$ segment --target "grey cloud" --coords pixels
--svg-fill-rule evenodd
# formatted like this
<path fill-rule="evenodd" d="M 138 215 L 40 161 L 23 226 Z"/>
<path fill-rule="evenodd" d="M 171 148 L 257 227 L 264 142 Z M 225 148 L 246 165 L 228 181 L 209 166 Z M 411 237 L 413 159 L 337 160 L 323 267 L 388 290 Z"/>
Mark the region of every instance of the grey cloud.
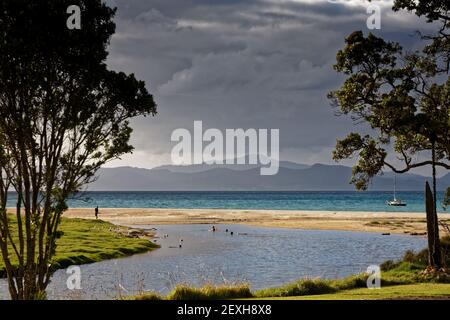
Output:
<path fill-rule="evenodd" d="M 351 122 L 342 118 L 336 118 L 326 98 L 327 92 L 340 86 L 343 79 L 332 70 L 336 52 L 344 45 L 344 38 L 354 30 L 366 30 L 366 15 L 364 7 L 333 4 L 322 1 L 228 0 L 213 1 L 205 0 L 114 0 L 113 5 L 117 6 L 117 33 L 112 39 L 108 63 L 111 68 L 135 73 L 138 77 L 146 81 L 159 106 L 159 114 L 156 118 L 134 119 L 133 142 L 138 153 L 149 155 L 149 159 L 167 159 L 171 149 L 170 134 L 177 127 L 191 128 L 194 120 L 203 120 L 206 127 L 227 128 L 280 128 L 281 150 L 290 160 L 305 161 L 331 162 L 329 153 L 337 137 L 342 136 L 352 129 Z M 417 36 L 411 36 L 416 28 L 432 28 L 413 16 L 393 14 L 383 9 L 383 29 L 375 33 L 414 47 L 418 41 Z M 132 157 L 128 157 L 120 163 L 126 165 L 134 163 Z M 162 163 L 150 163 L 138 165 L 149 167 Z"/>

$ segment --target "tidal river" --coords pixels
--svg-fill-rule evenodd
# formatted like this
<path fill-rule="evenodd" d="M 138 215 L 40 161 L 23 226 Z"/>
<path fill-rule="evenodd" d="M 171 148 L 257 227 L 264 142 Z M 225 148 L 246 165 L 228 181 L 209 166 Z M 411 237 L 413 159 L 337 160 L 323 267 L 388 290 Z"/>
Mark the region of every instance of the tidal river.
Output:
<path fill-rule="evenodd" d="M 211 232 L 208 225 L 174 225 L 170 226 L 156 226 L 159 237 L 155 241 L 162 246 L 153 252 L 81 266 L 81 290 L 68 290 L 66 284 L 68 276 L 64 270 L 56 271 L 48 291 L 50 299 L 111 299 L 121 296 L 130 295 L 142 290 L 153 290 L 165 294 L 177 283 L 185 283 L 193 285 L 201 285 L 206 283 L 247 282 L 251 284 L 252 289 L 257 289 L 281 285 L 300 278 L 310 277 L 337 278 L 365 271 L 369 265 L 379 264 L 389 259 L 399 259 L 407 249 L 420 250 L 426 246 L 426 238 L 403 235 L 384 236 L 376 233 L 364 233 L 340 231 L 313 231 L 286 229 L 253 227 L 238 225 L 217 225 L 217 232 Z M 7 288 L 5 280 L 0 280 L 0 295 L 3 299 L 7 298 Z"/>

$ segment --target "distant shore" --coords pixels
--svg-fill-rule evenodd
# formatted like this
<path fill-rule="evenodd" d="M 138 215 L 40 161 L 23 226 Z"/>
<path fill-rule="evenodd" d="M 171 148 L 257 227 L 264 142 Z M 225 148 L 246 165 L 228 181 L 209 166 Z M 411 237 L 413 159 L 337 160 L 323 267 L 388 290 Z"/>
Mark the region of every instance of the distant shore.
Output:
<path fill-rule="evenodd" d="M 425 213 L 385 212 L 360 212 L 326 211 L 263 210 L 208 209 L 168 209 L 162 208 L 158 209 L 152 208 L 100 208 L 99 218 L 112 223 L 131 226 L 142 225 L 177 224 L 243 224 L 255 226 L 291 228 L 315 230 L 334 230 L 387 233 L 425 235 L 426 231 Z M 94 210 L 90 208 L 72 208 L 65 213 L 63 217 L 90 219 L 94 219 Z M 450 215 L 441 214 L 440 218 L 450 223 Z"/>

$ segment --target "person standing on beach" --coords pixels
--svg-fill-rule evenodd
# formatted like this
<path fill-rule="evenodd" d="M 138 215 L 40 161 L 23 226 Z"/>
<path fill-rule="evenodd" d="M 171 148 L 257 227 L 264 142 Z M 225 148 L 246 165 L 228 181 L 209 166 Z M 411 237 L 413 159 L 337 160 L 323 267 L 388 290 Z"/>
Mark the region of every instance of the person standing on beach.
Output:
<path fill-rule="evenodd" d="M 95 209 L 95 215 L 96 219 L 98 219 L 98 215 L 99 211 L 98 204 Z"/>

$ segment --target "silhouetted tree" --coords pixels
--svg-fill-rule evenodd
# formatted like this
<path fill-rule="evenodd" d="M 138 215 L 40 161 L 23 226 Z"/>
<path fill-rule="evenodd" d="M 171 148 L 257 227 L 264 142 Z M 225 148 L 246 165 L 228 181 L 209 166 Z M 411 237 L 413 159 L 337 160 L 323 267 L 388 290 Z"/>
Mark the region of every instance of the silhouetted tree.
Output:
<path fill-rule="evenodd" d="M 384 166 L 397 173 L 404 173 L 421 166 L 431 166 L 433 179 L 433 213 L 428 221 L 428 229 L 436 231 L 428 235 L 430 239 L 431 265 L 435 269 L 440 269 L 442 265 L 436 204 L 436 167 L 450 169 L 450 78 L 439 81 L 442 76 L 439 60 L 434 55 L 427 52 L 421 53 L 406 54 L 398 43 L 387 42 L 371 34 L 366 37 L 359 31 L 350 35 L 346 40 L 346 47 L 338 53 L 335 69 L 348 77 L 340 89 L 329 94 L 329 97 L 340 110 L 341 114 L 350 115 L 355 122 L 367 124 L 369 134 L 350 133 L 344 140 L 338 140 L 333 156 L 337 161 L 358 155 L 358 162 L 353 168 L 352 181 L 358 189 L 366 189 L 373 177 L 382 171 Z M 398 168 L 387 158 L 389 153 L 396 154 L 404 164 L 404 168 Z"/>
<path fill-rule="evenodd" d="M 105 63 L 108 53 L 106 49 L 111 35 L 116 31 L 112 18 L 116 12 L 98 0 L 50 1 L 0 0 L 0 247 L 7 274 L 10 294 L 13 299 L 32 299 L 43 298 L 53 270 L 52 264 L 61 216 L 67 208 L 66 199 L 94 179 L 96 171 L 105 163 L 133 150 L 128 142 L 132 131 L 127 119 L 142 115 L 155 115 L 156 106 L 151 95 L 147 92 L 144 82 L 136 80 L 134 76 L 108 70 Z M 66 27 L 67 7 L 74 4 L 81 8 L 81 30 L 70 30 Z M 10 214 L 6 209 L 9 190 L 16 190 L 18 198 L 15 212 Z"/>
<path fill-rule="evenodd" d="M 434 57 L 439 62 L 439 72 L 446 75 L 450 70 L 450 1 L 446 0 L 436 0 L 432 1 L 426 0 L 395 0 L 393 9 L 396 11 L 403 10 L 407 10 L 414 13 L 420 17 L 426 17 L 427 21 L 431 23 L 440 23 L 440 29 L 436 34 L 430 35 L 423 35 L 424 39 L 432 40 L 424 49 L 425 53 Z M 445 208 L 450 205 L 450 188 L 449 186 L 444 197 L 443 206 Z"/>

